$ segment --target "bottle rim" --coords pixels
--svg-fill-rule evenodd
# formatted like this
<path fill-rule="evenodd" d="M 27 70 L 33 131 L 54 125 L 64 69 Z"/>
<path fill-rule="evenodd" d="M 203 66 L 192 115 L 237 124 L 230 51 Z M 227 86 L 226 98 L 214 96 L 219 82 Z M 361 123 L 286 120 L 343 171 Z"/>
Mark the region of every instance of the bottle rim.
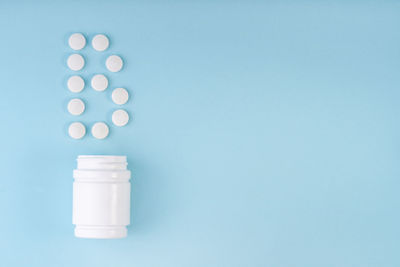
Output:
<path fill-rule="evenodd" d="M 128 165 L 126 156 L 106 155 L 80 155 L 77 159 L 77 169 L 80 170 L 127 170 L 127 165 Z"/>

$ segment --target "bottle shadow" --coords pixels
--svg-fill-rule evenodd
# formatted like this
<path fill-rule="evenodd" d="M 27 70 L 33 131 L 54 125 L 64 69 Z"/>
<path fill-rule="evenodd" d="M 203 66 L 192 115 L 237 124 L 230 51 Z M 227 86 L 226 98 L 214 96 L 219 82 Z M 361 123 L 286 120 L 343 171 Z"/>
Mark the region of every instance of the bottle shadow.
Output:
<path fill-rule="evenodd" d="M 166 202 L 162 200 L 166 198 L 166 184 L 167 182 L 162 174 L 162 169 L 152 164 L 154 163 L 142 158 L 138 158 L 133 155 L 131 156 L 128 155 L 128 169 L 131 170 L 131 207 L 130 224 L 128 227 L 128 237 L 139 233 L 144 234 L 163 222 L 165 218 Z"/>

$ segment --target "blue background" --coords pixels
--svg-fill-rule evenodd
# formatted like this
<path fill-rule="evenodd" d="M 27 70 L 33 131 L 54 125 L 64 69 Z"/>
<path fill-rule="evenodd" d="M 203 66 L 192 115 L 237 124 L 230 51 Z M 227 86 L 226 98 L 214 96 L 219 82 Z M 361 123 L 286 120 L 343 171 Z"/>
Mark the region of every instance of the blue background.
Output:
<path fill-rule="evenodd" d="M 1 52 L 0 75 L 1 104 L 0 161 L 0 266 L 172 266 L 275 266 L 326 267 L 335 266 L 400 266 L 400 179 L 400 105 L 400 2 L 394 1 L 203 1 L 134 2 L 110 1 L 1 1 L 0 6 Z M 128 238 L 121 240 L 88 240 L 74 238 L 72 220 L 72 172 L 79 154 L 127 154 L 132 172 L 132 219 Z M 87 82 L 92 73 L 108 73 L 102 62 L 112 53 L 120 54 L 126 63 L 122 72 L 110 75 L 110 88 L 126 87 L 132 95 L 126 107 L 132 118 L 126 128 L 111 126 L 109 139 L 100 141 L 87 134 L 83 140 L 72 140 L 66 135 L 68 124 L 75 119 L 65 111 L 68 100 L 74 96 L 66 87 L 66 80 L 72 73 L 66 66 L 66 58 L 72 52 L 67 43 L 69 34 L 82 31 L 89 40 L 98 32 L 110 36 L 111 48 L 103 53 L 96 53 L 88 45 L 82 52 L 88 64 L 81 73 Z M 110 123 L 111 113 L 116 107 L 110 99 L 111 89 L 99 94 L 87 86 L 81 96 L 87 102 L 87 109 L 81 120 L 88 126 L 98 120 Z"/>

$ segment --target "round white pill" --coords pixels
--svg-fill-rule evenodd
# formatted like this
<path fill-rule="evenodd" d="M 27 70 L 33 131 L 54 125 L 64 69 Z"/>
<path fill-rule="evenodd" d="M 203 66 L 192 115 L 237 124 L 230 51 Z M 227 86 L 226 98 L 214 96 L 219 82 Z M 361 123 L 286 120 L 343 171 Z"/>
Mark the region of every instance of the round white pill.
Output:
<path fill-rule="evenodd" d="M 67 108 L 70 114 L 77 116 L 82 114 L 83 113 L 85 109 L 85 105 L 83 101 L 81 99 L 77 98 L 73 99 L 71 99 L 68 104 Z"/>
<path fill-rule="evenodd" d="M 129 115 L 128 114 L 125 110 L 121 109 L 114 111 L 112 115 L 112 122 L 117 126 L 124 126 L 128 123 L 129 119 Z"/>
<path fill-rule="evenodd" d="M 109 45 L 109 40 L 106 36 L 102 34 L 97 34 L 92 40 L 92 45 L 95 50 L 99 51 L 103 51 L 107 49 Z"/>
<path fill-rule="evenodd" d="M 82 77 L 75 75 L 76 76 L 71 76 L 68 80 L 67 84 L 68 88 L 71 92 L 77 93 L 81 92 L 84 88 L 85 83 Z"/>
<path fill-rule="evenodd" d="M 109 129 L 107 125 L 108 124 L 106 124 L 102 122 L 96 122 L 92 127 L 91 131 L 93 136 L 98 139 L 103 139 L 107 137 L 109 133 Z"/>
<path fill-rule="evenodd" d="M 123 61 L 122 61 L 121 57 L 120 57 L 116 55 L 112 55 L 108 57 L 106 61 L 106 66 L 109 71 L 114 72 L 118 72 L 122 69 L 123 65 Z"/>
<path fill-rule="evenodd" d="M 96 74 L 98 75 L 94 75 L 91 80 L 91 85 L 94 90 L 99 91 L 104 91 L 108 86 L 108 80 L 105 76 L 101 74 Z"/>
<path fill-rule="evenodd" d="M 83 57 L 79 54 L 73 54 L 68 57 L 67 64 L 70 69 L 76 71 L 81 70 L 84 66 L 85 62 Z"/>
<path fill-rule="evenodd" d="M 117 88 L 113 90 L 112 95 L 112 99 L 114 103 L 118 105 L 122 105 L 126 103 L 128 100 L 129 99 L 129 95 L 127 90 L 123 88 Z"/>
<path fill-rule="evenodd" d="M 75 33 L 71 35 L 68 42 L 70 47 L 74 50 L 80 50 L 84 48 L 86 44 L 86 40 L 84 36 L 80 33 Z"/>
<path fill-rule="evenodd" d="M 68 130 L 69 136 L 74 139 L 80 139 L 85 135 L 86 131 L 85 127 L 82 123 L 78 122 L 73 122 L 75 123 L 71 123 Z"/>

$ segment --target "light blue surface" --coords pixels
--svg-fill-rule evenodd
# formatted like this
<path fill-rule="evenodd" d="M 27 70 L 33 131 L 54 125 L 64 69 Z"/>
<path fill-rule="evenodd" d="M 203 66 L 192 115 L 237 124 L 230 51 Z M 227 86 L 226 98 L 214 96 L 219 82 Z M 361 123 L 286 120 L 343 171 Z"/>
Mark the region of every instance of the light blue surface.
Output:
<path fill-rule="evenodd" d="M 207 266 L 340 267 L 361 266 L 400 267 L 400 160 L 400 5 L 398 1 L 338 1 L 211 2 L 143 2 L 129 3 L 106 1 L 58 1 L 32 2 L 1 1 L 0 6 L 1 52 L 0 75 L 1 100 L 0 167 L 0 266 L 69 266 L 80 267 L 157 266 L 170 267 Z M 66 134 L 67 125 L 73 118 L 66 111 L 66 102 L 74 95 L 65 88 L 69 73 L 64 61 L 71 51 L 67 45 L 68 36 L 77 30 L 90 37 L 99 32 L 110 35 L 111 46 L 105 55 L 116 52 L 126 60 L 125 68 L 121 73 L 110 75 L 111 87 L 124 86 L 132 93 L 127 108 L 134 119 L 124 128 L 111 127 L 111 136 L 100 142 L 88 135 L 81 141 L 71 140 Z M 132 172 L 132 222 L 127 240 L 87 240 L 74 238 L 71 221 L 72 172 L 77 154 L 127 154 Z M 115 108 L 110 99 L 111 90 L 98 94 L 86 86 L 83 96 L 89 105 L 82 121 L 105 120 L 110 123 L 110 112 Z M 82 53 L 89 59 L 83 74 L 86 79 L 94 72 L 106 72 L 105 67 L 97 64 L 106 58 L 86 47 Z"/>

